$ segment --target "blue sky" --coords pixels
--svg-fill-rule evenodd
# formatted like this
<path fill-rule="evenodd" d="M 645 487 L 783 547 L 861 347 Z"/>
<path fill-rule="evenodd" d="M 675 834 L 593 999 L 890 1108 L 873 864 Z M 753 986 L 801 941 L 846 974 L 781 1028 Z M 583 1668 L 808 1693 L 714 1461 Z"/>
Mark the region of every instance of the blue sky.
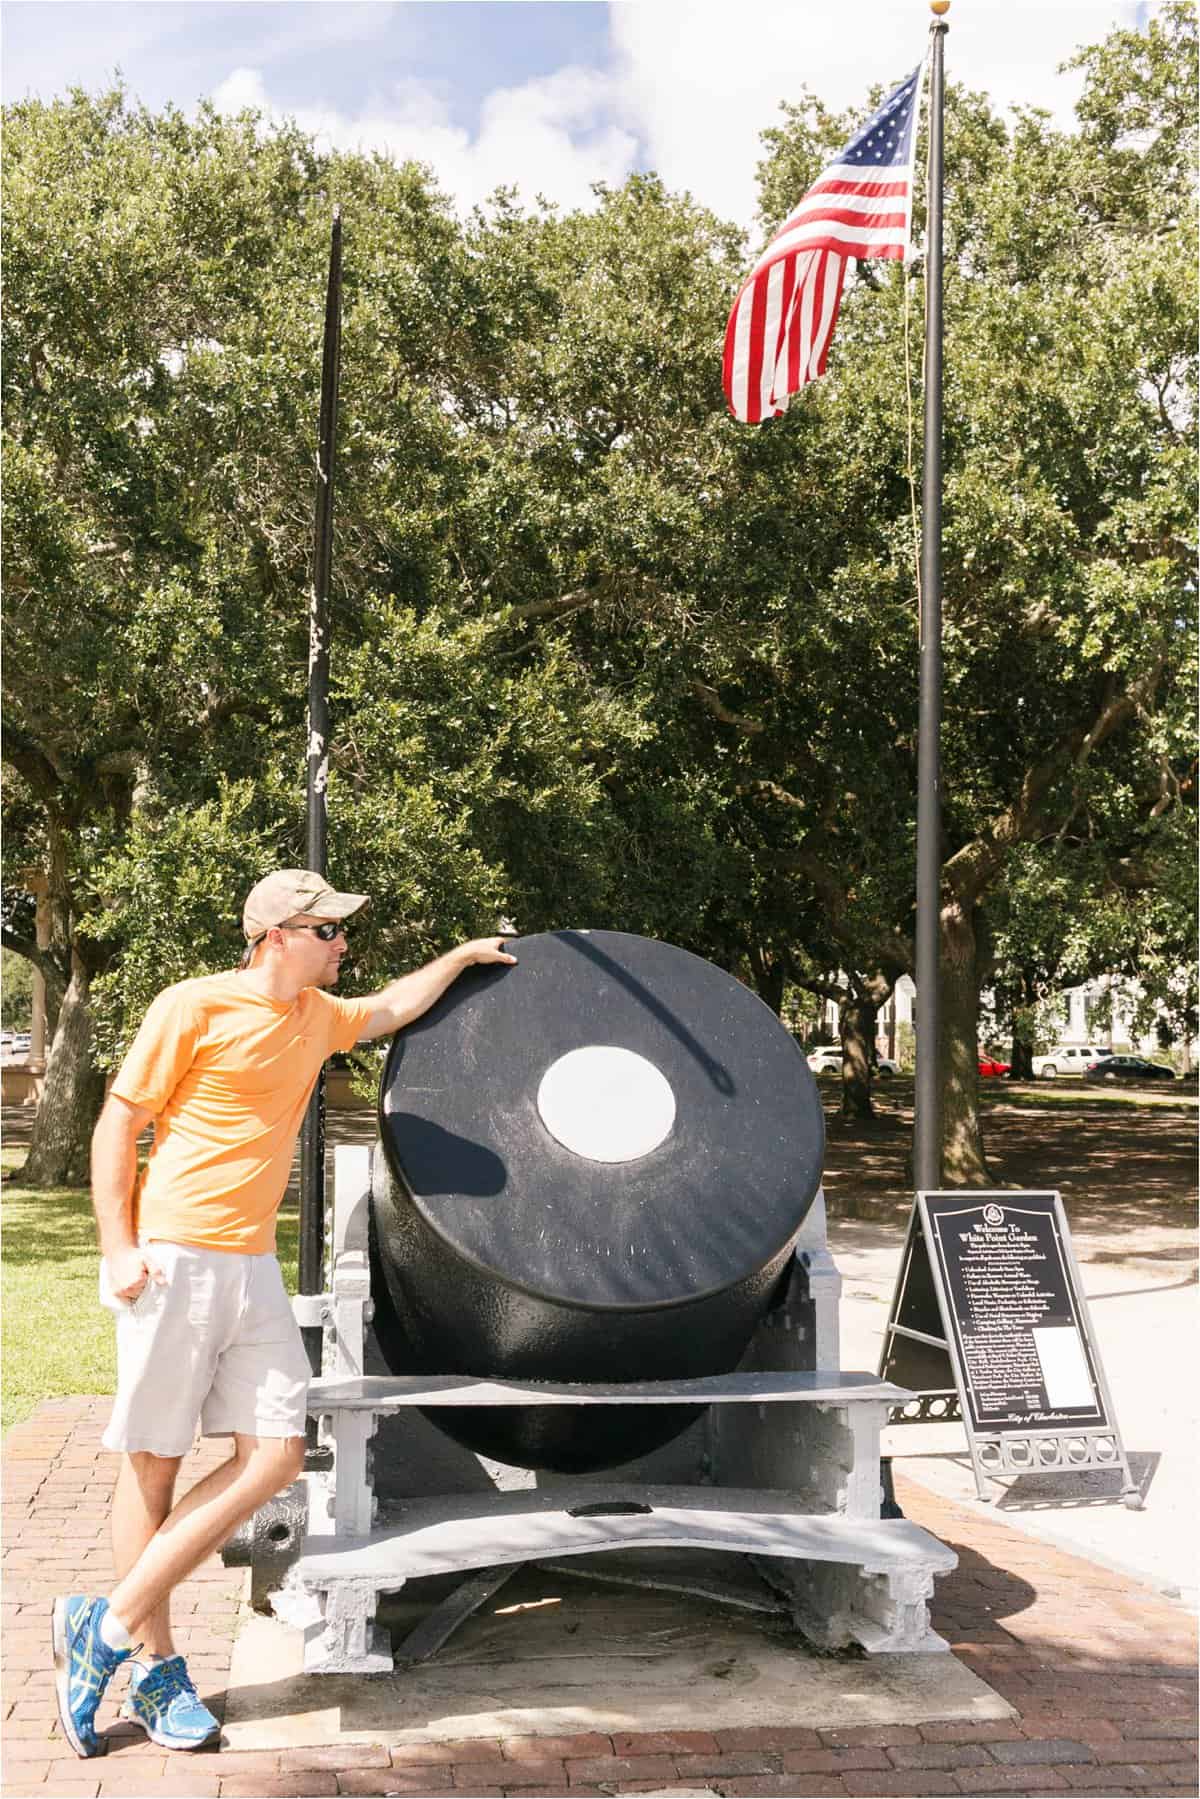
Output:
<path fill-rule="evenodd" d="M 283 106 L 306 106 L 322 99 L 353 113 L 368 88 L 415 78 L 444 88 L 456 123 L 475 124 L 482 99 L 491 88 L 512 86 L 575 61 L 600 62 L 608 52 L 607 5 L 426 0 L 394 5 L 385 0 L 297 0 L 293 3 L 219 3 L 143 0 L 117 5 L 95 0 L 7 0 L 2 9 L 5 101 L 30 91 L 44 99 L 71 81 L 90 87 L 118 61 L 140 97 L 153 106 L 171 100 L 185 105 L 217 89 L 235 66 L 263 67 Z"/>
<path fill-rule="evenodd" d="M 919 0 L 491 0 L 278 0 L 273 4 L 194 0 L 5 0 L 1 14 L 4 99 L 52 98 L 72 84 L 99 88 L 119 65 L 132 92 L 154 108 L 170 101 L 189 111 L 204 96 L 230 111 L 249 104 L 275 115 L 289 115 L 332 144 L 375 148 L 429 162 L 455 199 L 467 206 L 503 182 L 572 205 L 589 203 L 591 181 L 619 182 L 634 167 L 653 167 L 725 216 L 751 223 L 760 131 L 774 120 L 779 102 L 807 86 L 834 107 L 861 107 L 873 83 L 897 81 L 921 56 L 929 14 Z M 990 92 L 1000 105 L 1043 105 L 1069 126 L 1079 77 L 1054 72 L 1078 44 L 1099 41 L 1113 25 L 1140 23 L 1148 7 L 1128 0 L 964 0 L 951 8 L 947 63 L 951 75 Z"/>

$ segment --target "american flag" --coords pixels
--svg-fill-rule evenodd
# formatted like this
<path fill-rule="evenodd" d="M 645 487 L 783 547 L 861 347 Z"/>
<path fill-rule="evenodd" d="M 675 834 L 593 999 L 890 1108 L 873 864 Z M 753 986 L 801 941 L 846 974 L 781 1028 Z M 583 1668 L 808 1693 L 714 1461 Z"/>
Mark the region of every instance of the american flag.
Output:
<path fill-rule="evenodd" d="M 917 106 L 922 63 L 895 89 L 819 177 L 770 242 L 739 293 L 729 317 L 724 348 L 723 386 L 732 414 L 738 421 L 755 423 L 786 411 L 790 396 L 824 372 L 850 258 L 903 258 L 909 238 Z"/>

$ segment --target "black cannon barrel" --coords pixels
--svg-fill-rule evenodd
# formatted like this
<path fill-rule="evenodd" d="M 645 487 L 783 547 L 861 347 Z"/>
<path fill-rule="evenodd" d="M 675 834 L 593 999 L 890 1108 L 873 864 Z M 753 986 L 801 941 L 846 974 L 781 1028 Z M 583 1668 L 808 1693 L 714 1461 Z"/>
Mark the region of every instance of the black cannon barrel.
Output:
<path fill-rule="evenodd" d="M 709 963 L 672 945 L 624 933 L 564 931 L 515 940 L 516 968 L 469 969 L 425 1016 L 394 1039 L 381 1087 L 380 1134 L 391 1181 L 372 1203 L 376 1335 L 393 1370 L 600 1382 L 697 1377 L 736 1367 L 787 1266 L 794 1240 L 820 1183 L 824 1133 L 817 1088 L 794 1039 L 750 989 Z M 474 1450 L 517 1465 L 581 1472 L 620 1464 L 670 1439 L 696 1415 L 695 1407 L 533 1407 L 430 1410 L 437 1425 Z"/>

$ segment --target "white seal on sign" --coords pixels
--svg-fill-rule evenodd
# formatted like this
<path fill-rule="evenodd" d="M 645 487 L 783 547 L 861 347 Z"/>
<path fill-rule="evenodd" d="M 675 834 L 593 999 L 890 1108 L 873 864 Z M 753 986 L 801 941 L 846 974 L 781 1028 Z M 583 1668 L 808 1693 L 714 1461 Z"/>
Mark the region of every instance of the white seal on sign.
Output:
<path fill-rule="evenodd" d="M 1004 1212 L 1000 1207 L 994 1204 L 984 1206 L 983 1216 L 986 1223 L 991 1226 L 998 1226 L 1004 1222 Z"/>
<path fill-rule="evenodd" d="M 556 1141 L 575 1154 L 598 1163 L 631 1162 L 649 1153 L 665 1140 L 673 1126 L 676 1107 L 672 1088 L 659 1069 L 642 1056 L 616 1045 L 590 1045 L 568 1052 L 547 1069 L 538 1088 L 536 1105 L 543 1124 Z"/>

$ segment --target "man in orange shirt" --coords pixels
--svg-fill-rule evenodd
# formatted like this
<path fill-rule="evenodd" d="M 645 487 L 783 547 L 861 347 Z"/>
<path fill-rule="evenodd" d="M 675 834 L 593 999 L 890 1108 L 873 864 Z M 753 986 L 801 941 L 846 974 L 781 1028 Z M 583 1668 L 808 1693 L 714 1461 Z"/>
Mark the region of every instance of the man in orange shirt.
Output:
<path fill-rule="evenodd" d="M 112 1502 L 112 1534 L 118 1583 L 107 1600 L 76 1594 L 55 1600 L 52 1629 L 59 1711 L 66 1737 L 81 1757 L 103 1752 L 94 1719 L 109 1680 L 120 1663 L 137 1656 L 124 1712 L 166 1748 L 197 1748 L 218 1730 L 173 1648 L 169 1615 L 170 1592 L 263 1503 L 298 1476 L 303 1466 L 309 1367 L 275 1255 L 275 1217 L 287 1184 L 296 1136 L 320 1068 L 331 1053 L 392 1033 L 420 1017 L 472 963 L 515 963 L 499 937 L 468 942 L 364 999 L 342 1000 L 331 995 L 346 947 L 344 922 L 368 902 L 364 895 L 340 893 L 311 871 L 289 869 L 267 876 L 247 896 L 242 919 L 248 948 L 240 970 L 181 982 L 156 997 L 112 1086 L 93 1138 L 92 1183 L 101 1254 L 101 1300 L 117 1314 L 118 1388 L 104 1444 L 123 1455 Z M 202 1434 L 233 1436 L 233 1455 L 174 1504 L 174 1480 L 199 1423 Z M 137 1181 L 137 1139 L 153 1119 L 156 1133 L 145 1174 Z"/>

